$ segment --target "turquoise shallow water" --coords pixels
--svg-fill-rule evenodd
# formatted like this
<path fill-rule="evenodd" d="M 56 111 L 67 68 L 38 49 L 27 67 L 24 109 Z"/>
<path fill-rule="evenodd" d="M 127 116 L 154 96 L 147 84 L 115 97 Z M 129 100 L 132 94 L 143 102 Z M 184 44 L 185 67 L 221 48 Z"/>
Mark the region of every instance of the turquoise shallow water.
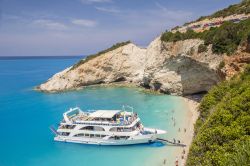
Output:
<path fill-rule="evenodd" d="M 62 113 L 71 107 L 78 106 L 84 109 L 120 109 L 123 104 L 131 105 L 140 116 L 144 126 L 161 128 L 168 131 L 168 138 L 172 138 L 176 135 L 178 127 L 180 127 L 184 120 L 183 116 L 185 107 L 181 98 L 172 96 L 147 94 L 136 88 L 100 88 L 94 87 L 79 91 L 74 91 L 57 94 L 49 94 L 33 91 L 32 87 L 46 80 L 53 74 L 76 62 L 77 58 L 73 59 L 36 59 L 0 60 L 0 124 L 1 128 L 0 137 L 0 166 L 52 166 L 56 165 L 65 166 L 73 165 L 88 166 L 111 166 L 115 165 L 124 166 L 146 166 L 161 165 L 163 158 L 168 158 L 168 160 L 174 160 L 174 147 L 158 144 L 150 144 L 130 146 L 100 146 L 53 142 L 53 135 L 48 128 L 52 124 L 56 124 L 62 119 Z M 173 125 L 172 116 L 177 118 L 175 128 Z M 175 110 L 174 114 L 171 110 Z"/>

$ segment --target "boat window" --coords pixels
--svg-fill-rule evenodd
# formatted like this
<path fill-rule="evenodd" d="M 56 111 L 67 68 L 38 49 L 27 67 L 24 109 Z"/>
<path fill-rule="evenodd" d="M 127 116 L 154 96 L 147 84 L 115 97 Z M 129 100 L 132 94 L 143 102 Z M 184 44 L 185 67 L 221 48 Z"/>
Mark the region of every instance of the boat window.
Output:
<path fill-rule="evenodd" d="M 62 132 L 61 135 L 64 136 L 69 136 L 70 132 Z"/>
<path fill-rule="evenodd" d="M 105 131 L 105 129 L 99 126 L 85 126 L 87 127 L 83 127 L 79 130 L 85 130 L 98 131 Z"/>
<path fill-rule="evenodd" d="M 89 130 L 93 131 L 94 129 L 94 127 L 92 126 L 87 126 L 83 127 L 79 130 Z"/>
<path fill-rule="evenodd" d="M 130 137 L 128 136 L 120 136 L 121 139 L 128 139 Z"/>
<path fill-rule="evenodd" d="M 76 137 L 84 137 L 84 133 L 82 133 L 74 135 Z"/>
<path fill-rule="evenodd" d="M 76 125 L 62 125 L 58 128 L 63 129 L 74 129 Z"/>
<path fill-rule="evenodd" d="M 94 136 L 94 134 L 90 134 L 90 138 L 93 138 Z"/>
<path fill-rule="evenodd" d="M 112 132 L 130 132 L 134 130 L 133 128 L 123 127 L 114 127 L 109 130 Z"/>
<path fill-rule="evenodd" d="M 76 125 L 66 125 L 66 127 L 65 125 L 66 129 L 74 129 Z"/>
<path fill-rule="evenodd" d="M 100 137 L 100 134 L 96 134 L 95 137 Z"/>
<path fill-rule="evenodd" d="M 105 129 L 99 126 L 94 126 L 94 131 L 105 131 Z"/>
<path fill-rule="evenodd" d="M 89 134 L 85 134 L 86 137 L 89 137 Z"/>
<path fill-rule="evenodd" d="M 129 138 L 129 136 L 113 136 L 108 139 L 120 140 L 123 139 L 124 140 Z"/>

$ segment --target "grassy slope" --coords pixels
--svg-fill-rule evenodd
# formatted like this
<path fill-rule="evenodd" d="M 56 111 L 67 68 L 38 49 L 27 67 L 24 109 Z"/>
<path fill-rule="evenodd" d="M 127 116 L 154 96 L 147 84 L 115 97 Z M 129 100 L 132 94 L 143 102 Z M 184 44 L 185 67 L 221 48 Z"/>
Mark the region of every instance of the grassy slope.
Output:
<path fill-rule="evenodd" d="M 243 13 L 247 14 L 250 13 L 250 0 L 242 0 L 241 3 L 237 4 L 231 5 L 228 7 L 219 11 L 218 11 L 211 15 L 207 16 L 202 16 L 198 19 L 195 21 L 185 23 L 184 26 L 189 24 L 192 23 L 199 21 L 201 21 L 205 19 L 210 19 L 220 17 L 224 17 L 229 16 L 235 14 L 245 14 Z M 174 28 L 172 29 L 177 29 L 178 27 L 178 26 Z"/>
<path fill-rule="evenodd" d="M 187 162 L 187 166 L 206 165 L 216 165 L 220 166 L 233 165 L 249 165 L 250 161 L 250 66 L 248 66 L 244 73 L 232 79 L 232 80 L 223 82 L 211 90 L 202 100 L 199 110 L 201 114 L 195 125 L 195 129 L 196 135 L 191 146 Z"/>
<path fill-rule="evenodd" d="M 198 19 L 197 21 L 199 21 L 207 18 L 209 19 L 219 17 L 224 17 L 229 16 L 233 14 L 237 14 L 250 13 L 250 0 L 243 0 L 241 3 L 237 4 L 231 5 L 228 7 L 222 10 L 218 11 L 213 14 L 209 16 L 205 16 Z"/>
<path fill-rule="evenodd" d="M 174 42 L 182 40 L 199 38 L 204 40 L 205 47 L 206 46 L 212 43 L 212 48 L 213 52 L 219 54 L 223 53 L 227 53 L 229 55 L 235 52 L 235 51 L 239 45 L 247 41 L 248 40 L 246 39 L 250 37 L 250 19 L 245 20 L 238 23 L 226 22 L 221 26 L 216 28 L 212 28 L 209 30 L 199 33 L 194 32 L 193 30 L 189 30 L 185 33 L 175 32 L 177 33 L 167 32 L 163 33 L 161 37 L 161 40 L 167 42 Z"/>

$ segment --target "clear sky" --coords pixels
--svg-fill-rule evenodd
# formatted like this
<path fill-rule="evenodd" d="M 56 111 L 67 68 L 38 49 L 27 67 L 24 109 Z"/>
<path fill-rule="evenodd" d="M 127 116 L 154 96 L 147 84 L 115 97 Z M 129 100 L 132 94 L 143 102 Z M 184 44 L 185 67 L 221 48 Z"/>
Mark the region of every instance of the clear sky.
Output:
<path fill-rule="evenodd" d="M 121 41 L 130 40 L 136 44 L 145 47 L 157 36 L 162 32 L 173 27 L 195 19 L 201 16 L 210 14 L 231 4 L 240 2 L 240 0 L 0 0 L 0 56 L 34 56 L 67 55 L 86 55 L 97 52 L 110 46 L 114 43 Z"/>

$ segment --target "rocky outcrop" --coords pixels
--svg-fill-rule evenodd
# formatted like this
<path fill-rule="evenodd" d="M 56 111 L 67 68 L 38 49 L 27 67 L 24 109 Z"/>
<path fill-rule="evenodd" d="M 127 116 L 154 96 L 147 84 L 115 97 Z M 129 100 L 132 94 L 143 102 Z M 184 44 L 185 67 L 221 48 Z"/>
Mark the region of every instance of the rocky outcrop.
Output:
<path fill-rule="evenodd" d="M 38 90 L 52 92 L 73 89 L 84 86 L 103 83 L 122 82 L 126 82 L 131 83 L 170 94 L 181 95 L 197 93 L 210 90 L 209 89 L 221 80 L 220 74 L 218 72 L 218 67 L 223 58 L 219 55 L 213 54 L 211 50 L 211 46 L 209 46 L 206 52 L 198 53 L 198 46 L 204 42 L 198 39 L 192 39 L 183 41 L 166 43 L 157 38 L 149 45 L 147 49 L 140 48 L 131 43 L 101 55 L 82 64 L 75 68 L 69 68 L 55 75 L 46 82 L 37 87 Z"/>
<path fill-rule="evenodd" d="M 221 56 L 213 54 L 210 46 L 207 52 L 198 53 L 198 48 L 200 44 L 204 44 L 202 40 L 195 39 L 176 42 L 167 43 L 163 42 L 159 39 L 157 39 L 151 43 L 147 50 L 146 57 L 146 64 L 144 72 L 143 82 L 144 86 L 150 87 L 155 90 L 158 90 L 165 93 L 181 95 L 197 93 L 207 91 L 214 85 L 221 80 L 217 68 L 222 58 Z"/>
<path fill-rule="evenodd" d="M 231 56 L 225 56 L 224 59 L 224 63 L 223 61 L 224 66 L 221 69 L 222 74 L 224 75 L 227 80 L 228 80 L 237 74 L 237 73 L 242 72 L 243 72 L 246 65 L 249 64 L 250 64 L 250 53 L 246 52 L 245 53 L 241 47 L 239 50 L 240 51 L 235 52 L 237 53 Z"/>
<path fill-rule="evenodd" d="M 73 89 L 83 86 L 91 85 L 95 84 L 117 82 L 126 81 L 130 82 L 137 83 L 142 80 L 143 74 L 143 67 L 145 63 L 145 55 L 146 50 L 142 49 L 131 43 L 124 46 L 118 48 L 114 50 L 101 55 L 86 62 L 82 64 L 75 68 L 71 67 L 57 74 L 56 74 L 45 83 L 37 87 L 38 90 L 46 91 L 50 92 L 54 92 L 66 90 Z"/>

